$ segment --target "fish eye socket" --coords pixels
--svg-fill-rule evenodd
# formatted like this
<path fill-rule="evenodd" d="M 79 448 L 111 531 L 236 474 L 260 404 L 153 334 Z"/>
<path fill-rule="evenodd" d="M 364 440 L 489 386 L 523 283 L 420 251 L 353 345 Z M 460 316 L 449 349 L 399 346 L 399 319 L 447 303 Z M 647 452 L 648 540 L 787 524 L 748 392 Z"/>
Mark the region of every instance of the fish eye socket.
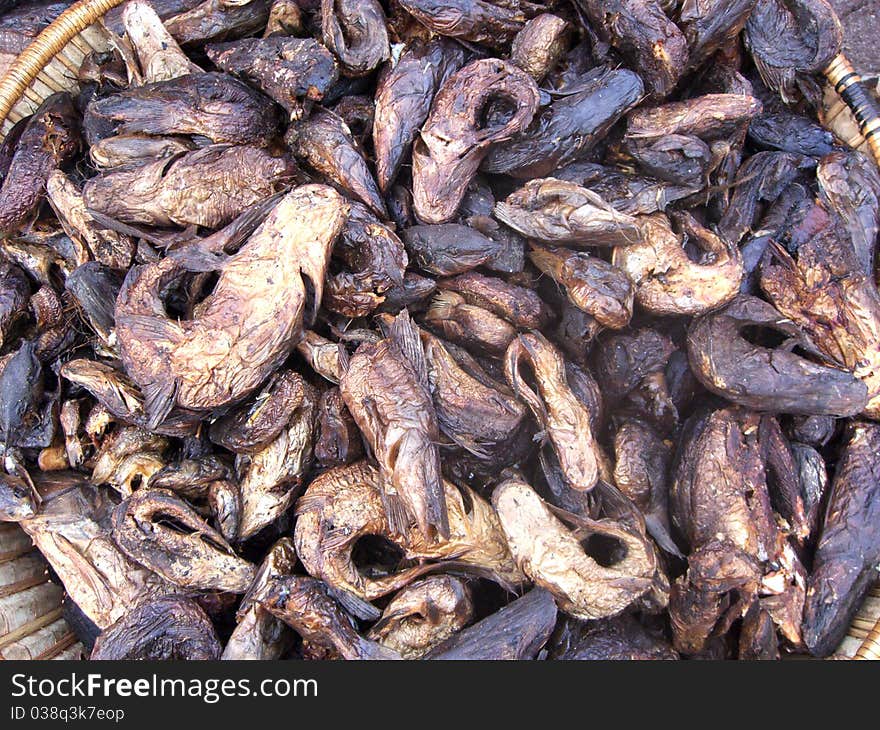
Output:
<path fill-rule="evenodd" d="M 513 100 L 505 96 L 497 95 L 491 95 L 486 99 L 477 116 L 477 130 L 501 128 L 509 122 L 516 112 L 517 106 Z"/>
<path fill-rule="evenodd" d="M 628 553 L 627 546 L 619 538 L 595 532 L 579 542 L 586 554 L 602 567 L 611 567 L 625 559 Z"/>
<path fill-rule="evenodd" d="M 740 330 L 739 334 L 741 338 L 754 345 L 765 348 L 774 349 L 784 344 L 788 338 L 785 334 L 772 328 L 759 325 L 747 325 Z"/>
<path fill-rule="evenodd" d="M 404 558 L 404 551 L 384 536 L 371 534 L 360 537 L 352 547 L 351 558 L 357 570 L 366 577 L 378 577 L 392 574 L 398 570 Z"/>

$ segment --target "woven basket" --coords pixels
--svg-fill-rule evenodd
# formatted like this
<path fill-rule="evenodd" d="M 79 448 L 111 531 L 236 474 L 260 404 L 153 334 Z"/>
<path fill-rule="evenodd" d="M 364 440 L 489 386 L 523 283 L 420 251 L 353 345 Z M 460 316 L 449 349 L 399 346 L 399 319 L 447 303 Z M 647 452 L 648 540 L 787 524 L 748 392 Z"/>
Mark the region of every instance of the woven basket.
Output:
<path fill-rule="evenodd" d="M 81 0 L 70 7 L 40 33 L 11 66 L 0 81 L 0 141 L 14 124 L 34 111 L 45 98 L 58 91 L 78 89 L 78 72 L 84 58 L 92 51 L 103 52 L 110 48 L 108 32 L 97 22 L 112 9 L 126 0 Z M 17 526 L 0 524 L 0 603 L 11 596 L 24 603 L 29 600 L 34 614 L 20 625 L 9 630 L 0 625 L 0 658 L 80 658 L 82 649 L 62 620 L 60 605 L 62 590 L 44 579 L 38 583 L 36 566 L 40 564 L 29 538 Z M 880 659 L 880 582 L 872 590 L 835 655 L 835 658 Z M 877 158 L 876 149 L 869 148 L 852 113 L 833 87 L 829 84 L 822 122 L 847 144 Z M 4 575 L 14 575 L 16 571 L 30 577 L 13 579 L 4 589 Z M 4 567 L 12 563 L 16 566 L 3 572 Z"/>

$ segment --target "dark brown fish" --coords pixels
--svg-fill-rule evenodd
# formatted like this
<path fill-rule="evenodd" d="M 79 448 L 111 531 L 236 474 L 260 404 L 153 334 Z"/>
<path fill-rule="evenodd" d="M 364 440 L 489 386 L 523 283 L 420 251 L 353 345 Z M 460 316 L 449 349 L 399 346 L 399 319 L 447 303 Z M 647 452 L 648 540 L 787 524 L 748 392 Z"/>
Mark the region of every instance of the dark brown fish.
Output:
<path fill-rule="evenodd" d="M 172 584 L 189 589 L 216 590 L 244 593 L 254 578 L 255 566 L 237 556 L 221 534 L 205 523 L 185 501 L 168 490 L 158 489 L 141 489 L 118 505 L 114 512 L 112 533 L 114 541 L 127 556 L 152 570 Z"/>
<path fill-rule="evenodd" d="M 570 26 L 563 18 L 545 12 L 528 21 L 511 43 L 511 61 L 529 74 L 538 84 L 553 69 L 566 50 L 570 37 Z"/>
<path fill-rule="evenodd" d="M 483 620 L 457 633 L 422 657 L 429 660 L 515 660 L 534 659 L 548 640 L 556 623 L 557 611 L 552 595 L 546 590 L 535 588 Z"/>
<path fill-rule="evenodd" d="M 584 622 L 567 618 L 551 640 L 550 659 L 569 661 L 620 661 L 675 660 L 679 658 L 677 653 L 659 632 L 647 630 L 632 614 L 624 614 L 618 617 L 594 622 Z"/>
<path fill-rule="evenodd" d="M 880 503 L 876 492 L 880 484 L 877 456 L 880 449 L 880 425 L 857 422 L 853 425 L 848 443 L 835 473 L 809 580 L 803 624 L 804 642 L 811 653 L 817 656 L 827 656 L 838 646 L 871 584 L 876 580 L 880 546 L 877 511 Z"/>
<path fill-rule="evenodd" d="M 435 94 L 448 78 L 464 64 L 465 52 L 460 46 L 441 37 L 425 42 L 416 39 L 404 49 L 396 63 L 386 69 L 380 77 L 375 96 L 375 113 L 372 132 L 376 161 L 376 175 L 379 188 L 386 193 L 397 176 L 422 123 L 426 120 Z"/>
<path fill-rule="evenodd" d="M 385 15 L 378 0 L 321 0 L 321 26 L 324 44 L 339 58 L 344 74 L 356 77 L 367 75 L 389 57 L 390 51 Z"/>
<path fill-rule="evenodd" d="M 424 223 L 437 224 L 449 221 L 459 208 L 467 186 L 491 146 L 507 140 L 528 127 L 538 107 L 539 93 L 534 81 L 526 73 L 509 63 L 498 59 L 482 59 L 472 62 L 448 78 L 436 94 L 429 115 L 413 148 L 413 201 L 416 215 Z M 487 124 L 481 117 L 488 102 L 503 100 L 509 105 L 511 111 L 495 124 Z"/>
<path fill-rule="evenodd" d="M 438 35 L 447 36 L 499 48 L 505 47 L 521 29 L 526 18 L 523 9 L 527 4 L 519 0 L 505 0 L 505 2 L 489 2 L 485 0 L 399 0 L 401 6 L 419 22 Z"/>
<path fill-rule="evenodd" d="M 819 350 L 830 362 L 848 369 L 868 387 L 868 400 L 864 413 L 870 417 L 880 416 L 880 297 L 871 275 L 865 272 L 850 238 L 841 229 L 843 224 L 830 216 L 818 201 L 802 215 L 791 218 L 781 240 L 797 252 L 795 258 L 780 244 L 767 249 L 761 268 L 761 287 L 778 310 L 806 332 Z"/>
<path fill-rule="evenodd" d="M 94 99 L 86 108 L 84 123 L 87 141 L 92 144 L 114 134 L 144 133 L 151 135 L 183 134 L 203 136 L 216 143 L 246 144 L 271 138 L 278 132 L 279 118 L 276 106 L 264 95 L 225 73 L 198 73 L 178 77 L 170 80 L 131 88 L 101 99 Z"/>
<path fill-rule="evenodd" d="M 696 319 L 689 329 L 687 341 L 689 358 L 693 372 L 707 389 L 735 403 L 759 410 L 810 415 L 848 416 L 860 413 L 867 403 L 867 387 L 849 372 L 816 363 L 791 351 L 787 346 L 771 348 L 754 341 L 761 327 L 767 333 L 778 333 L 807 351 L 812 349 L 804 334 L 769 304 L 755 297 L 741 296 L 723 309 Z M 742 335 L 748 328 L 750 340 Z"/>
<path fill-rule="evenodd" d="M 222 649 L 211 621 L 199 605 L 191 599 L 173 596 L 157 598 L 143 602 L 102 632 L 97 639 L 89 659 L 94 660 L 162 660 L 218 660 Z"/>
<path fill-rule="evenodd" d="M 537 115 L 533 123 L 525 130 L 509 141 L 494 145 L 482 163 L 481 168 L 484 172 L 509 174 L 520 179 L 552 175 L 555 170 L 587 153 L 606 136 L 613 125 L 643 98 L 644 87 L 638 75 L 625 69 L 605 70 L 587 79 L 580 89 L 555 101 Z"/>
<path fill-rule="evenodd" d="M 456 223 L 447 223 L 436 225 L 418 225 L 405 229 L 402 234 L 407 250 L 421 269 L 436 276 L 450 276 L 468 271 L 487 262 L 498 253 L 501 247 L 499 243 L 470 227 Z"/>
<path fill-rule="evenodd" d="M 621 329 L 627 326 L 632 317 L 635 287 L 623 270 L 599 258 L 568 249 L 532 244 L 529 254 L 530 261 L 541 271 L 546 274 L 564 290 L 570 302 L 594 318 L 600 325 L 613 329 Z"/>
<path fill-rule="evenodd" d="M 608 40 L 642 76 L 649 94 L 656 100 L 663 99 L 673 90 L 689 65 L 688 44 L 682 32 L 664 12 L 663 5 L 655 0 L 614 0 L 601 2 L 597 0 L 577 0 L 577 4 L 589 20 L 592 26 Z"/>
<path fill-rule="evenodd" d="M 267 445 L 280 434 L 287 424 L 292 414 L 301 403 L 305 393 L 303 380 L 297 373 L 288 370 L 275 373 L 259 393 L 212 423 L 210 429 L 210 437 L 213 442 L 237 454 L 253 454 Z"/>
<path fill-rule="evenodd" d="M 410 519 L 415 519 L 425 539 L 449 537 L 449 525 L 442 485 L 437 447 L 439 429 L 429 389 L 427 367 L 418 333 L 405 311 L 394 320 L 391 336 L 375 344 L 361 344 L 342 375 L 339 386 L 344 400 L 380 466 L 381 488 L 389 523 L 393 532 L 403 534 Z"/>
<path fill-rule="evenodd" d="M 374 178 L 361 151 L 352 136 L 351 131 L 340 117 L 327 109 L 315 108 L 308 118 L 291 126 L 285 136 L 285 140 L 296 156 L 304 162 L 307 167 L 322 176 L 329 182 L 337 186 L 353 198 L 367 206 L 373 213 L 384 219 L 388 217 L 387 211 Z"/>
<path fill-rule="evenodd" d="M 796 100 L 798 76 L 822 71 L 840 51 L 842 39 L 841 24 L 832 6 L 824 0 L 758 0 L 745 27 L 744 40 L 763 81 L 789 103 Z"/>
<path fill-rule="evenodd" d="M 317 434 L 314 449 L 315 458 L 318 465 L 324 469 L 351 463 L 362 458 L 364 454 L 361 435 L 356 423 L 344 403 L 339 388 L 330 388 L 322 393 L 318 406 L 317 423 Z"/>
<path fill-rule="evenodd" d="M 43 102 L 26 124 L 19 138 L 0 187 L 0 232 L 11 233 L 34 214 L 45 195 L 46 183 L 52 172 L 69 162 L 80 149 L 80 118 L 68 93 L 58 93 L 50 96 Z"/>
<path fill-rule="evenodd" d="M 234 73 L 256 85 L 296 119 L 304 113 L 304 103 L 320 101 L 338 78 L 337 62 L 324 46 L 312 39 L 276 36 L 269 38 L 251 38 L 207 46 L 206 52 L 211 61 L 219 68 L 230 73 Z"/>

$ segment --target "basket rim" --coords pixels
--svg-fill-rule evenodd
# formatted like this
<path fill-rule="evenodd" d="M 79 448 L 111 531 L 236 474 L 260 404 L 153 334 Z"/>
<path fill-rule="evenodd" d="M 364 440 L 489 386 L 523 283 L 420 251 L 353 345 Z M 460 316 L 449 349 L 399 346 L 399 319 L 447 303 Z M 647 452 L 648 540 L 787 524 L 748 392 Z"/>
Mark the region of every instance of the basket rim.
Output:
<path fill-rule="evenodd" d="M 110 10 L 122 4 L 126 0 L 79 0 L 64 11 L 35 37 L 16 58 L 0 80 L 0 126 L 4 123 L 15 105 L 20 101 L 26 90 L 43 70 L 46 65 L 76 36 L 98 21 Z"/>

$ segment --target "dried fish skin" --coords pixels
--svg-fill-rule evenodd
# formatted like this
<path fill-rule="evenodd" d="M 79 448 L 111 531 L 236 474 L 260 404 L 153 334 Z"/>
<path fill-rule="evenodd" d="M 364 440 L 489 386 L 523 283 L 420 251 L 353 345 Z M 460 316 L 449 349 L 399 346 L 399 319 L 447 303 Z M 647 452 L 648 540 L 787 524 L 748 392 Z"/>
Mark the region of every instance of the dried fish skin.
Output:
<path fill-rule="evenodd" d="M 126 223 L 141 223 L 153 226 L 194 225 L 217 229 L 229 223 L 248 208 L 290 184 L 298 171 L 290 158 L 273 156 L 260 147 L 219 144 L 138 166 L 113 169 L 90 179 L 85 185 L 82 193 L 87 213 L 93 211 Z"/>
<path fill-rule="evenodd" d="M 209 45 L 206 49 L 206 53 L 213 63 L 225 72 L 237 74 L 256 85 L 294 117 L 300 117 L 304 111 L 304 100 L 310 102 L 320 101 L 338 79 L 339 74 L 337 62 L 327 48 L 314 39 L 278 36 L 267 38 L 251 38 Z"/>
<path fill-rule="evenodd" d="M 474 270 L 454 277 L 439 280 L 438 285 L 440 289 L 458 294 L 469 304 L 480 307 L 506 320 L 519 329 L 538 329 L 547 324 L 552 317 L 548 307 L 532 289 L 514 284 L 499 278 L 485 276 Z"/>
<path fill-rule="evenodd" d="M 663 315 L 695 315 L 723 306 L 736 297 L 744 274 L 742 256 L 737 246 L 727 243 L 686 213 L 679 213 L 676 218 L 681 227 L 681 234 L 674 231 L 667 217 L 662 214 L 641 217 L 638 221 L 641 244 L 614 248 L 612 262 L 628 274 L 636 287 L 635 300 L 640 306 L 651 313 Z M 683 246 L 685 240 L 699 247 L 703 252 L 700 262 L 692 261 Z"/>
<path fill-rule="evenodd" d="M 842 222 L 848 233 L 863 271 L 869 276 L 873 275 L 878 231 L 880 227 L 880 173 L 873 162 L 857 151 L 847 152 L 835 152 L 822 158 L 816 170 L 821 197 L 828 210 L 833 210 Z"/>
<path fill-rule="evenodd" d="M 429 389 L 423 350 L 417 330 L 404 312 L 394 320 L 392 336 L 377 343 L 361 345 L 352 357 L 339 383 L 342 396 L 380 467 L 382 493 L 392 531 L 401 535 L 405 530 L 409 519 L 414 519 L 425 538 L 447 538 L 449 534 L 448 516 L 441 482 L 438 450 L 439 429 Z"/>
<path fill-rule="evenodd" d="M 415 214 L 425 224 L 440 224 L 451 220 L 460 206 L 468 184 L 491 146 L 507 140 L 528 127 L 538 107 L 539 93 L 534 81 L 523 71 L 509 63 L 498 59 L 480 59 L 470 63 L 447 79 L 435 96 L 427 119 L 413 147 L 413 202 Z M 486 106 L 493 100 L 503 100 L 511 107 L 511 113 L 497 124 L 485 126 L 481 117 Z"/>
<path fill-rule="evenodd" d="M 636 218 L 618 212 L 595 193 L 572 183 L 552 178 L 530 180 L 526 185 L 495 206 L 495 216 L 502 222 L 528 237 L 552 243 L 556 242 L 582 246 L 626 246 L 640 242 L 642 233 Z"/>
<path fill-rule="evenodd" d="M 761 268 L 761 286 L 773 305 L 807 333 L 821 353 L 832 362 L 848 369 L 867 386 L 869 399 L 863 413 L 872 419 L 880 416 L 880 298 L 872 277 L 863 271 L 851 242 L 817 201 L 803 216 L 790 222 L 783 240 L 791 241 L 797 252 L 796 260 L 780 245 L 766 251 Z"/>
<path fill-rule="evenodd" d="M 114 623 L 103 630 L 97 639 L 89 659 L 94 660 L 219 660 L 222 648 L 210 619 L 196 602 L 187 598 L 170 596 L 144 601 Z"/>
<path fill-rule="evenodd" d="M 433 225 L 416 225 L 402 230 L 402 236 L 407 250 L 421 270 L 437 276 L 451 276 L 466 272 L 486 263 L 500 251 L 500 244 L 469 226 L 456 223 Z"/>
<path fill-rule="evenodd" d="M 324 469 L 354 462 L 364 457 L 363 443 L 356 423 L 345 405 L 339 388 L 334 387 L 322 392 L 317 408 L 317 434 L 314 449 L 315 460 L 319 467 Z"/>
<path fill-rule="evenodd" d="M 441 290 L 433 298 L 424 316 L 425 325 L 437 331 L 445 338 L 472 350 L 492 355 L 498 355 L 504 352 L 510 343 L 516 336 L 516 329 L 508 322 L 485 309 L 468 303 L 464 298 L 454 292 Z"/>
<path fill-rule="evenodd" d="M 411 660 L 420 658 L 432 648 L 448 639 L 473 621 L 475 612 L 468 584 L 461 579 L 451 575 L 435 575 L 417 580 L 405 587 L 389 601 L 380 618 L 366 634 L 366 638 L 381 644 L 395 651 L 404 659 Z"/>
<path fill-rule="evenodd" d="M 35 213 L 45 194 L 46 182 L 53 171 L 66 164 L 81 149 L 80 118 L 68 93 L 58 93 L 50 96 L 43 102 L 23 128 L 0 186 L 0 232 L 11 233 Z"/>
<path fill-rule="evenodd" d="M 389 42 L 385 16 L 381 6 L 377 0 L 321 0 L 321 25 L 324 44 L 338 57 L 344 73 L 349 76 L 356 77 L 367 75 L 390 56 Z"/>
<path fill-rule="evenodd" d="M 783 100 L 789 103 L 796 101 L 798 75 L 815 73 L 823 70 L 840 51 L 842 40 L 842 28 L 833 7 L 824 0 L 758 0 L 745 27 L 744 38 L 745 44 L 765 84 L 780 94 Z"/>
<path fill-rule="evenodd" d="M 522 6 L 526 4 L 519 0 L 508 2 L 490 2 L 486 0 L 400 0 L 400 5 L 421 24 L 438 35 L 456 38 L 496 48 L 505 48 L 522 28 L 526 18 Z"/>
<path fill-rule="evenodd" d="M 761 148 L 820 158 L 833 152 L 834 137 L 832 133 L 809 119 L 786 111 L 760 114 L 751 120 L 748 133 L 749 141 Z"/>
<path fill-rule="evenodd" d="M 856 421 L 853 426 L 850 437 L 833 479 L 828 505 L 823 520 L 808 586 L 803 621 L 804 642 L 810 653 L 819 656 L 827 656 L 837 647 L 867 591 L 877 576 L 877 566 L 880 555 L 880 536 L 877 529 L 878 488 L 879 484 L 877 455 L 880 448 L 880 425 Z"/>
<path fill-rule="evenodd" d="M 246 144 L 273 137 L 278 133 L 279 116 L 273 102 L 262 94 L 227 74 L 211 72 L 186 75 L 165 81 L 130 88 L 102 99 L 94 99 L 86 108 L 83 122 L 87 140 L 90 145 L 114 134 L 193 135 L 204 137 L 215 143 Z"/>
<path fill-rule="evenodd" d="M 135 241 L 127 235 L 100 228 L 89 213 L 82 193 L 68 176 L 60 170 L 56 170 L 49 177 L 46 183 L 46 191 L 49 202 L 68 236 L 86 249 L 93 259 L 113 269 L 124 270 L 131 264 L 135 249 Z M 83 265 L 89 262 L 83 261 Z"/>
<path fill-rule="evenodd" d="M 297 372 L 285 370 L 274 374 L 259 393 L 216 420 L 211 425 L 209 433 L 212 442 L 236 454 L 253 454 L 265 447 L 284 430 L 295 410 L 301 406 L 309 387 Z"/>
<path fill-rule="evenodd" d="M 459 632 L 426 654 L 423 658 L 430 660 L 516 660 L 534 659 L 548 640 L 556 623 L 557 609 L 552 596 L 549 592 L 540 588 L 535 588 L 483 620 Z"/>
<path fill-rule="evenodd" d="M 568 486 L 579 491 L 590 491 L 599 477 L 599 467 L 604 457 L 592 430 L 592 417 L 587 407 L 574 393 L 568 383 L 564 357 L 541 333 L 532 332 L 520 335 L 512 342 L 504 356 L 504 370 L 508 383 L 517 397 L 524 401 L 543 430 L 557 457 Z M 533 390 L 524 377 L 523 364 L 530 369 L 537 389 Z"/>
<path fill-rule="evenodd" d="M 308 168 L 314 171 L 355 199 L 365 205 L 380 218 L 387 219 L 387 210 L 371 171 L 347 124 L 335 113 L 323 108 L 315 108 L 307 119 L 291 125 L 285 136 L 285 141 L 297 158 L 303 160 Z"/>
<path fill-rule="evenodd" d="M 688 43 L 681 31 L 666 15 L 660 2 L 653 0 L 617 0 L 600 2 L 596 0 L 577 0 L 577 5 L 585 14 L 593 27 L 609 40 L 634 69 L 638 69 L 645 82 L 646 89 L 654 100 L 662 99 L 672 92 L 682 75 L 689 66 Z"/>
<path fill-rule="evenodd" d="M 655 567 L 653 556 L 648 552 L 643 541 L 611 522 L 587 521 L 582 525 L 587 535 L 596 534 L 623 547 L 624 557 L 611 561 L 607 567 L 594 559 L 576 535 L 557 518 L 549 507 L 526 482 L 510 478 L 498 485 L 493 492 L 492 501 L 514 557 L 523 572 L 539 586 L 551 592 L 562 611 L 571 616 L 585 620 L 593 620 L 618 614 L 650 590 Z"/>
<path fill-rule="evenodd" d="M 861 412 L 867 403 L 867 387 L 849 372 L 813 362 L 783 347 L 769 348 L 748 341 L 742 334 L 745 329 L 759 326 L 783 334 L 791 344 L 799 343 L 803 349 L 812 349 L 804 333 L 765 301 L 744 294 L 723 309 L 705 315 L 693 322 L 688 331 L 687 343 L 689 360 L 693 372 L 706 388 L 734 403 L 757 410 L 812 415 L 851 416 Z"/>
<path fill-rule="evenodd" d="M 298 561 L 292 539 L 283 537 L 271 547 L 264 558 L 247 593 L 243 597 L 236 615 L 236 626 L 224 647 L 221 660 L 268 660 L 279 659 L 291 643 L 290 631 L 285 624 L 274 616 L 256 600 L 271 583 L 281 577 L 292 575 Z"/>
<path fill-rule="evenodd" d="M 0 474 L 0 522 L 18 522 L 32 517 L 36 514 L 38 507 L 33 488 L 24 480 L 12 474 Z"/>
<path fill-rule="evenodd" d="M 397 591 L 421 575 L 442 570 L 443 561 L 455 561 L 456 565 L 486 576 L 506 586 L 519 586 L 525 581 L 513 560 L 494 511 L 488 503 L 467 487 L 458 487 L 444 480 L 443 485 L 449 518 L 450 535 L 448 540 L 428 540 L 411 524 L 404 535 L 396 535 L 390 530 L 383 503 L 378 471 L 363 461 L 354 464 L 332 469 L 313 480 L 297 503 L 294 539 L 298 556 L 309 573 L 336 588 L 343 589 L 366 600 L 373 600 Z M 399 548 L 400 560 L 395 567 L 375 573 L 360 569 L 355 563 L 352 553 L 357 543 L 366 536 L 376 536 Z M 423 561 L 415 566 L 404 561 Z"/>
<path fill-rule="evenodd" d="M 99 171 L 135 164 L 142 164 L 158 160 L 177 156 L 195 149 L 195 144 L 184 137 L 163 136 L 157 137 L 141 134 L 131 134 L 107 137 L 89 147 L 89 159 Z"/>
<path fill-rule="evenodd" d="M 626 138 L 632 139 L 655 139 L 677 134 L 697 137 L 706 142 L 730 137 L 739 131 L 764 109 L 758 98 L 737 94 L 707 94 L 685 101 L 668 103 L 660 106 L 637 109 L 628 115 Z"/>
<path fill-rule="evenodd" d="M 606 70 L 586 84 L 583 89 L 554 101 L 546 110 L 539 112 L 530 126 L 512 139 L 493 146 L 481 164 L 483 172 L 507 174 L 519 178 L 543 177 L 554 174 L 557 169 L 586 154 L 605 137 L 613 125 L 635 106 L 644 97 L 644 86 L 639 75 L 625 69 Z"/>
<path fill-rule="evenodd" d="M 699 67 L 717 51 L 735 40 L 743 29 L 757 0 L 685 0 L 681 5 L 677 22 L 688 42 L 689 63 L 692 68 Z"/>
<path fill-rule="evenodd" d="M 630 614 L 624 614 L 617 617 L 588 623 L 567 619 L 554 637 L 548 658 L 552 660 L 575 661 L 616 661 L 677 660 L 680 656 L 663 637 L 641 625 L 637 619 Z"/>
<path fill-rule="evenodd" d="M 90 620 L 101 629 L 113 624 L 147 596 L 157 597 L 181 592 L 179 588 L 168 583 L 157 574 L 129 559 L 113 541 L 110 531 L 110 521 L 115 504 L 108 497 L 108 493 L 88 486 L 80 475 L 68 472 L 58 478 L 67 482 L 68 487 L 44 498 L 37 515 L 18 523 L 32 540 L 60 578 L 71 598 Z"/>
<path fill-rule="evenodd" d="M 153 571 L 173 585 L 192 590 L 218 590 L 244 594 L 254 578 L 255 566 L 237 556 L 221 534 L 204 522 L 186 502 L 169 490 L 159 489 L 138 490 L 114 509 L 112 533 L 114 542 L 131 559 Z"/>
<path fill-rule="evenodd" d="M 356 602 L 359 609 L 365 612 L 376 609 L 352 596 L 340 596 L 321 581 L 308 576 L 290 576 L 273 577 L 255 598 L 262 605 L 274 615 L 289 625 L 306 640 L 334 650 L 345 660 L 379 660 L 400 659 L 396 652 L 361 636 L 353 618 L 345 609 Z"/>
<path fill-rule="evenodd" d="M 549 246 L 543 246 L 532 243 L 528 258 L 538 269 L 552 278 L 565 292 L 568 299 L 572 304 L 591 316 L 602 326 L 612 329 L 624 329 L 632 318 L 635 288 L 626 273 L 617 267 L 603 260 L 585 253 Z"/>
<path fill-rule="evenodd" d="M 427 118 L 435 94 L 451 75 L 460 69 L 465 60 L 465 52 L 461 47 L 445 38 L 440 37 L 426 41 L 416 39 L 406 46 L 397 62 L 384 71 L 379 80 L 375 97 L 375 110 L 372 133 L 376 162 L 376 177 L 380 190 L 387 193 L 407 156 L 421 126 Z"/>
<path fill-rule="evenodd" d="M 614 482 L 618 489 L 636 505 L 645 517 L 647 530 L 661 548 L 673 555 L 682 556 L 671 534 L 671 527 L 668 508 L 672 451 L 669 444 L 646 422 L 633 418 L 626 418 L 614 433 Z"/>
<path fill-rule="evenodd" d="M 156 312 L 158 293 L 150 289 L 149 278 L 145 279 L 146 301 L 137 301 L 138 276 L 154 275 L 147 267 L 123 288 L 117 301 L 116 322 L 120 352 L 127 371 L 144 392 L 151 426 L 161 424 L 174 402 L 184 408 L 208 410 L 240 400 L 260 385 L 286 358 L 301 335 L 307 312 L 316 312 L 321 299 L 323 281 L 333 243 L 341 231 L 348 214 L 348 206 L 338 193 L 326 186 L 306 185 L 289 192 L 273 209 L 243 247 L 222 265 L 219 280 L 198 318 L 177 323 Z M 254 294 L 256 281 L 266 282 Z"/>
<path fill-rule="evenodd" d="M 31 292 L 30 284 L 24 272 L 21 268 L 10 262 L 4 261 L 0 263 L 0 347 L 19 322 L 25 318 Z"/>
<path fill-rule="evenodd" d="M 670 134 L 662 137 L 643 140 L 633 138 L 627 140 L 625 146 L 626 152 L 636 160 L 642 173 L 665 181 L 673 185 L 701 189 L 706 186 L 709 176 L 716 161 L 709 145 L 693 135 Z"/>
<path fill-rule="evenodd" d="M 276 520 L 292 505 L 304 478 L 313 463 L 318 392 L 300 377 L 299 388 L 302 394 L 286 425 L 275 439 L 260 450 L 247 457 L 237 458 L 242 502 L 239 538 L 245 540 Z"/>
<path fill-rule="evenodd" d="M 673 522 L 685 537 L 693 551 L 714 541 L 728 544 L 755 560 L 766 561 L 775 553 L 777 531 L 767 488 L 765 466 L 759 441 L 759 415 L 739 409 L 723 409 L 692 418 L 686 426 L 681 447 L 677 456 L 670 493 L 670 503 Z"/>
<path fill-rule="evenodd" d="M 430 387 L 441 432 L 457 444 L 478 458 L 495 463 L 500 459 L 510 460 L 510 446 L 523 428 L 525 409 L 502 385 L 494 382 L 487 376 L 479 378 L 457 361 L 443 341 L 423 330 L 421 336 L 424 348 Z"/>
<path fill-rule="evenodd" d="M 343 347 L 341 343 L 331 341 L 310 330 L 306 330 L 296 346 L 296 350 L 317 374 L 334 384 L 338 384 L 342 374 L 342 367 L 341 360 Z"/>

